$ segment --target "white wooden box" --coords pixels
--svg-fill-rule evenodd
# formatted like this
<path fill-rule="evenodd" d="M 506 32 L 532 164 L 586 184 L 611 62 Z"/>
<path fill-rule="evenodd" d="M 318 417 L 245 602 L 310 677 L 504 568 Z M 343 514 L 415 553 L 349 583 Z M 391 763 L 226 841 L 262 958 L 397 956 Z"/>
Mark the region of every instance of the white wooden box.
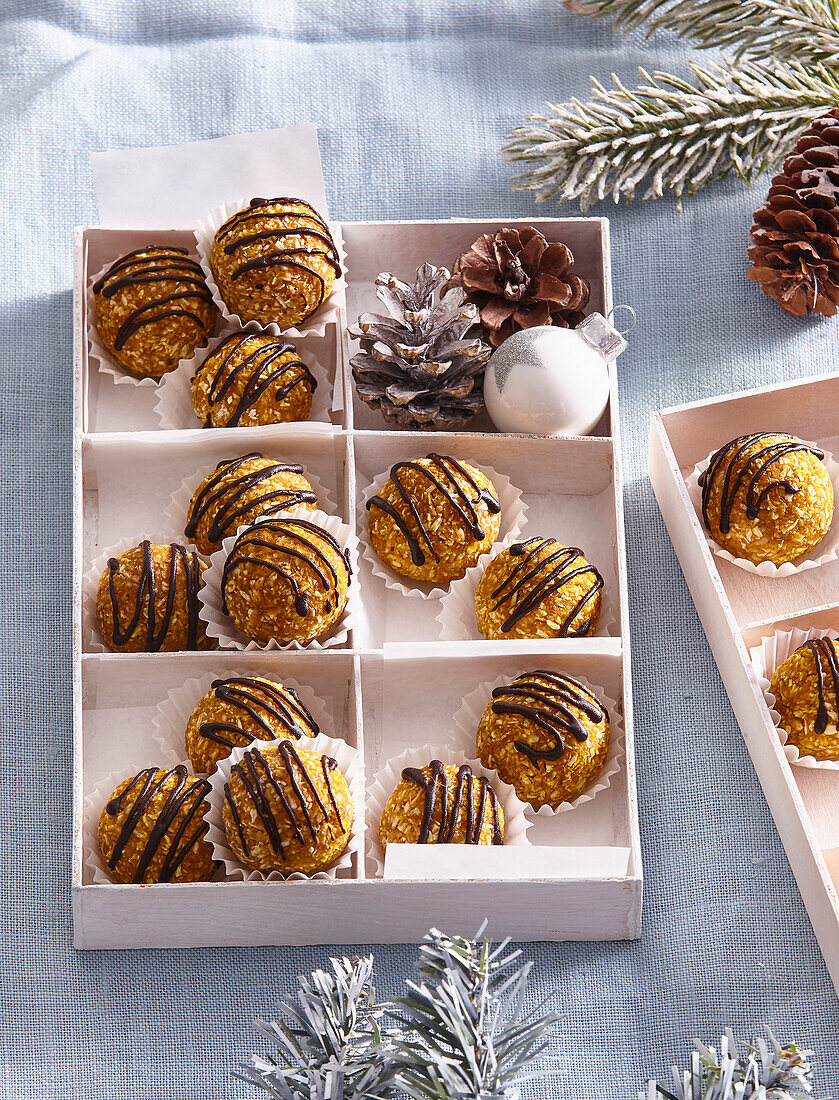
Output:
<path fill-rule="evenodd" d="M 750 432 L 776 430 L 813 440 L 835 453 L 839 444 L 839 373 L 824 377 L 745 392 L 655 412 L 650 419 L 649 474 L 658 503 L 784 846 L 835 987 L 839 984 L 839 772 L 790 765 L 772 720 L 748 652 L 776 631 L 798 627 L 839 628 L 839 560 L 783 578 L 762 577 L 747 572 L 710 552 L 700 518 L 689 497 L 685 480 L 696 464 L 728 441 Z"/>
<path fill-rule="evenodd" d="M 348 283 L 340 321 L 323 338 L 333 386 L 332 425 L 248 429 L 160 431 L 152 389 L 116 384 L 88 360 L 85 287 L 105 262 L 151 239 L 151 230 L 92 228 L 77 230 L 75 257 L 75 452 L 74 723 L 75 757 L 73 887 L 75 942 L 78 948 L 416 941 L 432 924 L 471 934 L 486 915 L 490 933 L 522 939 L 620 939 L 640 935 L 642 884 L 634 769 L 626 580 L 616 381 L 612 371 L 611 404 L 595 436 L 563 440 L 500 435 L 484 417 L 471 432 L 450 435 L 396 432 L 353 396 L 345 320 L 376 306 L 374 278 L 383 269 L 407 279 L 424 260 L 448 264 L 483 231 L 512 223 L 504 222 L 347 223 L 340 227 L 347 253 Z M 385 761 L 413 743 L 445 743 L 455 709 L 479 683 L 547 664 L 587 677 L 619 699 L 627 741 L 620 771 L 593 801 L 550 819 L 538 818 L 528 834 L 533 844 L 554 849 L 606 849 L 629 855 L 625 875 L 547 874 L 527 882 L 492 880 L 421 882 L 378 878 L 370 860 L 358 859 L 332 882 L 313 881 L 136 886 L 94 884 L 84 863 L 84 796 L 109 773 L 159 762 L 161 752 L 150 734 L 156 707 L 172 688 L 207 671 L 259 671 L 308 683 L 330 708 L 338 734 L 362 751 L 368 782 Z M 298 459 L 319 476 L 346 522 L 354 526 L 361 489 L 398 459 L 436 450 L 473 458 L 510 475 L 530 508 L 525 531 L 577 540 L 605 576 L 615 616 L 614 636 L 549 642 L 439 642 L 438 601 L 404 598 L 387 589 L 363 561 L 359 575 L 363 613 L 346 646 L 323 651 L 125 655 L 92 652 L 83 630 L 82 575 L 101 550 L 121 537 L 153 537 L 173 493 L 186 475 L 252 449 Z M 592 283 L 591 309 L 610 309 L 608 223 L 600 218 L 527 222 L 572 247 L 578 271 Z M 190 243 L 189 231 L 153 230 L 155 242 Z"/>

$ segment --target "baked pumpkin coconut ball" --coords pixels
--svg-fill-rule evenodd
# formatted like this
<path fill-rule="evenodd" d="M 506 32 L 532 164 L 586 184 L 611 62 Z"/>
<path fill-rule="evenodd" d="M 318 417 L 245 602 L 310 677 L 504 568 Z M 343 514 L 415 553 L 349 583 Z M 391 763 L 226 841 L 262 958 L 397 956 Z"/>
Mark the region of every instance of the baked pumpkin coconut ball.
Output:
<path fill-rule="evenodd" d="M 245 323 L 255 321 L 263 325 L 277 324 L 281 330 L 298 325 L 312 315 L 330 294 L 341 271 L 336 247 L 327 224 L 307 201 L 297 198 L 256 198 L 226 221 L 217 231 L 211 247 L 210 264 L 220 294 L 228 309 Z"/>
<path fill-rule="evenodd" d="M 201 363 L 191 381 L 192 402 L 196 415 L 205 428 L 244 427 L 303 421 L 309 417 L 317 381 L 299 355 L 294 345 L 283 338 L 261 333 L 235 332 L 219 343 Z"/>
<path fill-rule="evenodd" d="M 588 562 L 579 548 L 567 546 L 553 539 L 536 536 L 505 548 L 488 563 L 476 589 L 476 615 L 479 630 L 487 639 L 578 637 L 594 634 L 601 609 L 603 581 L 597 569 Z"/>
<path fill-rule="evenodd" d="M 782 728 L 786 731 L 788 743 L 795 745 L 802 756 L 807 755 L 820 760 L 839 760 L 839 701 L 839 643 L 825 636 L 805 642 L 776 669 L 770 681 L 770 690 L 775 698 L 775 708 L 780 716 Z"/>
<path fill-rule="evenodd" d="M 352 573 L 348 554 L 331 534 L 315 522 L 301 518 L 268 516 L 258 520 L 237 537 L 225 562 L 222 578 L 223 608 L 244 635 L 262 645 L 275 641 L 281 644 L 296 642 L 304 644 L 327 635 L 341 616 L 346 606 Z"/>
<path fill-rule="evenodd" d="M 219 762 L 228 757 L 234 748 L 246 746 L 256 741 L 271 741 L 283 738 L 315 737 L 320 731 L 316 721 L 293 689 L 263 677 L 245 676 L 214 680 L 210 689 L 197 703 L 188 721 L 185 736 L 186 751 L 195 772 L 207 774 L 214 772 Z"/>
<path fill-rule="evenodd" d="M 312 874 L 327 868 L 344 852 L 349 841 L 354 815 L 352 796 L 346 779 L 333 758 L 309 750 L 287 739 L 264 747 L 255 747 L 245 752 L 241 761 L 233 766 L 224 789 L 223 822 L 228 841 L 237 859 L 245 866 L 264 873 L 272 872 Z"/>
<path fill-rule="evenodd" d="M 389 478 L 380 492 L 367 502 L 370 543 L 378 557 L 398 574 L 419 581 L 446 582 L 462 577 L 496 541 L 500 530 L 501 508 L 496 490 L 488 478 L 468 463 L 438 454 L 429 454 L 424 458 L 398 463 L 391 468 Z"/>
<path fill-rule="evenodd" d="M 517 676 L 511 683 L 496 688 L 481 718 L 476 736 L 476 750 L 481 763 L 497 772 L 503 781 L 513 786 L 519 798 L 537 809 L 545 805 L 553 808 L 580 795 L 603 769 L 609 749 L 610 729 L 608 712 L 593 693 L 573 677 L 546 670 L 537 670 Z"/>
<path fill-rule="evenodd" d="M 317 506 L 317 497 L 300 464 L 285 463 L 266 458 L 257 451 L 239 457 L 222 461 L 199 485 L 190 502 L 184 534 L 206 555 L 219 549 L 223 539 L 266 513 L 300 508 L 311 510 Z"/>
<path fill-rule="evenodd" d="M 109 649 L 122 652 L 165 652 L 213 648 L 213 644 L 206 636 L 204 623 L 199 617 L 199 591 L 206 564 L 196 552 L 178 544 L 154 544 L 145 539 L 137 546 L 109 559 L 99 581 L 96 602 L 96 612 L 100 633 Z"/>
<path fill-rule="evenodd" d="M 98 842 L 103 860 L 117 882 L 137 884 L 200 882 L 210 880 L 219 865 L 213 858 L 211 845 L 204 839 L 209 827 L 205 819 L 209 806 L 206 796 L 209 790 L 209 781 L 189 776 L 186 766 L 179 765 L 171 769 L 147 768 L 119 784 L 101 813 L 98 828 Z"/>
<path fill-rule="evenodd" d="M 736 557 L 755 563 L 770 562 L 779 565 L 796 560 L 809 553 L 828 532 L 833 518 L 834 496 L 831 480 L 823 462 L 824 453 L 792 436 L 780 433 L 754 433 L 731 441 L 715 453 L 699 480 L 702 491 L 702 518 L 707 531 L 718 545 Z"/>
<path fill-rule="evenodd" d="M 382 812 L 379 825 L 379 838 L 384 851 L 390 843 L 436 844 L 503 844 L 505 824 L 503 809 L 489 778 L 475 775 L 469 765 L 444 764 L 436 758 L 423 768 L 408 767 L 403 770 L 400 781 L 389 797 Z"/>
<path fill-rule="evenodd" d="M 137 376 L 157 379 L 176 368 L 181 359 L 191 357 L 196 349 L 206 344 L 216 325 L 218 313 L 200 265 L 182 247 L 150 245 L 120 257 L 93 286 L 97 326 L 102 342 L 118 363 Z"/>

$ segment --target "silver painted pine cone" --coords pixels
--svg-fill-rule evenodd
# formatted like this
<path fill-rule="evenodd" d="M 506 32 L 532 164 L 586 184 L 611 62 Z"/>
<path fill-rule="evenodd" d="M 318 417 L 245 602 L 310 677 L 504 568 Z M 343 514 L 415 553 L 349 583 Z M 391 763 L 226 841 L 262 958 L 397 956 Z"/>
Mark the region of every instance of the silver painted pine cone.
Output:
<path fill-rule="evenodd" d="M 363 314 L 348 332 L 360 342 L 360 349 L 350 361 L 358 396 L 370 406 L 379 409 L 386 420 L 405 430 L 458 430 L 483 409 L 483 374 L 491 348 L 478 337 L 466 335 L 478 321 L 478 311 L 460 287 L 445 288 L 451 277 L 449 270 L 426 263 L 418 269 L 414 285 L 408 285 L 387 272 L 376 277 L 377 295 L 388 314 Z"/>

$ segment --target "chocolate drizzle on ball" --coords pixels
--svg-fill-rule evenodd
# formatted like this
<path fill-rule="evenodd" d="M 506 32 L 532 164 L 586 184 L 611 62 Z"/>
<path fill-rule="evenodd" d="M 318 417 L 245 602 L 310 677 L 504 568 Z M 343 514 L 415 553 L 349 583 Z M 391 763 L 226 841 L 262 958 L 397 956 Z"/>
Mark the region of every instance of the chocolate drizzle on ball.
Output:
<path fill-rule="evenodd" d="M 830 720 L 827 704 L 824 670 L 822 660 L 826 663 L 831 679 L 834 706 L 839 716 L 839 660 L 834 642 L 829 638 L 824 637 L 807 641 L 798 650 L 807 649 L 813 656 L 817 676 L 818 706 L 814 724 L 815 735 L 824 735 Z"/>
<path fill-rule="evenodd" d="M 120 610 L 115 583 L 115 576 L 121 568 L 120 559 L 111 557 L 108 562 L 108 582 L 113 621 L 112 638 L 114 646 L 123 646 L 132 638 L 140 623 L 144 608 L 147 613 L 144 646 L 145 652 L 156 652 L 160 650 L 167 636 L 174 612 L 179 568 L 183 570 L 185 585 L 185 602 L 187 617 L 187 649 L 195 649 L 197 645 L 199 614 L 198 592 L 201 578 L 199 554 L 175 543 L 169 545 L 168 579 L 166 603 L 158 626 L 156 602 L 157 591 L 153 557 L 149 539 L 138 544 L 142 557 L 142 567 L 136 590 L 134 608 L 130 619 L 124 629 L 120 624 Z"/>
<path fill-rule="evenodd" d="M 120 326 L 114 341 L 114 351 L 121 350 L 129 338 L 145 326 L 173 317 L 185 317 L 193 321 L 204 331 L 205 325 L 203 318 L 185 305 L 171 306 L 176 302 L 201 301 L 212 304 L 212 298 L 199 263 L 189 256 L 186 249 L 170 246 L 164 248 L 150 245 L 119 258 L 93 286 L 94 293 L 109 299 L 121 289 L 162 282 L 174 282 L 194 288 L 161 295 L 143 302 L 128 314 Z"/>
<path fill-rule="evenodd" d="M 222 403 L 237 380 L 244 377 L 245 382 L 241 395 L 224 426 L 237 427 L 242 417 L 272 385 L 277 385 L 273 400 L 279 403 L 298 386 L 308 386 L 311 394 L 317 387 L 317 382 L 306 365 L 297 357 L 295 346 L 281 338 L 273 338 L 251 333 L 234 333 L 218 345 L 197 370 L 194 380 L 207 370 L 215 371 L 207 392 L 207 400 L 210 410 Z M 260 341 L 255 350 L 249 353 L 239 362 L 233 362 L 240 349 L 250 340 L 255 338 Z M 291 351 L 296 357 L 281 363 L 276 361 Z M 212 427 L 212 411 L 205 420 L 203 427 Z M 290 372 L 293 376 L 287 381 L 282 381 Z"/>
<path fill-rule="evenodd" d="M 328 531 L 316 524 L 302 519 L 286 519 L 269 517 L 258 521 L 237 538 L 225 563 L 222 578 L 223 610 L 228 613 L 225 591 L 229 576 L 238 565 L 248 563 L 260 565 L 288 581 L 294 597 L 296 614 L 305 618 L 309 612 L 309 594 L 300 587 L 297 578 L 280 562 L 248 551 L 262 549 L 304 562 L 315 576 L 315 582 L 327 595 L 325 608 L 328 613 L 339 598 L 338 575 L 332 561 L 315 540 L 320 539 L 331 547 L 345 567 L 347 585 L 349 585 L 352 571 L 348 553 Z"/>
<path fill-rule="evenodd" d="M 262 506 L 272 501 L 271 510 L 289 510 L 303 503 L 317 503 L 316 495 L 311 489 L 271 488 L 257 497 L 247 498 L 248 492 L 279 473 L 303 474 L 303 466 L 290 463 L 273 463 L 255 470 L 235 474 L 243 466 L 255 460 L 261 460 L 264 456 L 258 452 L 252 452 L 237 458 L 223 461 L 217 465 L 215 474 L 210 477 L 190 505 L 185 532 L 187 538 L 194 538 L 202 519 L 210 513 L 213 517 L 207 531 L 208 541 L 218 543 L 232 527 L 235 532 L 242 517 L 255 509 L 266 511 Z"/>
<path fill-rule="evenodd" d="M 263 739 L 234 722 L 207 721 L 200 725 L 199 736 L 230 749 L 251 743 L 257 739 L 272 740 L 277 737 L 277 726 L 282 727 L 286 734 L 297 739 L 303 736 L 316 736 L 320 731 L 314 718 L 293 689 L 251 677 L 232 677 L 225 680 L 215 680 L 212 685 L 213 694 L 221 703 L 241 711 L 250 718 L 265 735 Z"/>
<path fill-rule="evenodd" d="M 521 740 L 514 741 L 514 747 L 538 768 L 540 761 L 556 761 L 564 754 L 567 736 L 573 736 L 580 744 L 588 739 L 588 733 L 576 711 L 580 711 L 593 722 L 600 723 L 608 718 L 608 713 L 593 694 L 578 681 L 570 676 L 540 669 L 518 676 L 508 685 L 503 685 L 493 690 L 491 709 L 494 714 L 519 716 L 531 721 L 552 739 L 553 745 L 541 750 Z"/>
<path fill-rule="evenodd" d="M 269 241 L 277 245 L 272 250 L 243 261 L 233 268 L 230 279 L 234 281 L 253 271 L 279 266 L 297 269 L 314 278 L 319 286 L 319 300 L 310 313 L 323 302 L 326 291 L 324 278 L 304 261 L 315 254 L 333 268 L 337 278 L 341 270 L 334 241 L 325 222 L 309 203 L 297 198 L 281 197 L 272 199 L 252 198 L 248 207 L 236 213 L 221 226 L 216 235 L 226 256 L 234 256 L 239 249 L 256 242 Z M 238 233 L 248 223 L 272 219 L 282 222 L 280 226 Z M 304 245 L 287 247 L 284 242 L 290 237 L 304 238 Z M 291 226 L 285 224 L 286 217 L 306 224 Z M 294 206 L 303 206 L 309 213 L 296 212 Z"/>
<path fill-rule="evenodd" d="M 456 784 L 452 791 L 444 766 L 440 760 L 434 759 L 428 767 L 431 775 L 426 775 L 424 769 L 410 767 L 403 770 L 401 778 L 418 786 L 424 791 L 423 811 L 417 842 L 421 844 L 431 843 L 444 844 L 453 842 L 459 815 L 465 804 L 464 843 L 478 845 L 488 813 L 492 815 L 492 845 L 503 844 L 497 795 L 486 777 L 474 775 L 470 766 L 465 764 L 458 768 Z M 432 837 L 432 819 L 438 804 L 440 809 L 440 818 L 435 837 Z M 478 796 L 476 805 L 473 780 L 477 780 Z"/>
<path fill-rule="evenodd" d="M 274 853 L 285 859 L 285 847 L 282 841 L 281 824 L 270 798 L 272 792 L 275 796 L 282 814 L 291 827 L 296 841 L 302 846 L 307 843 L 304 828 L 313 842 L 317 839 L 317 828 L 307 803 L 306 790 L 322 814 L 324 825 L 329 828 L 331 837 L 343 833 L 345 829 L 331 782 L 331 774 L 337 767 L 337 761 L 325 755 L 320 760 L 323 777 L 329 797 L 331 810 L 325 805 L 309 772 L 291 741 L 286 740 L 272 747 L 282 761 L 289 786 L 295 797 L 296 805 L 290 800 L 268 761 L 258 748 L 247 751 L 240 762 L 232 767 L 231 774 L 235 773 L 241 782 L 257 817 L 264 828 Z M 224 787 L 225 801 L 230 810 L 245 856 L 250 854 L 240 814 L 231 795 L 228 782 Z"/>
<path fill-rule="evenodd" d="M 500 630 L 505 633 L 509 632 L 529 613 L 575 578 L 590 573 L 593 579 L 587 590 L 574 605 L 560 624 L 558 637 L 573 637 L 584 635 L 591 625 L 591 616 L 572 630 L 571 627 L 577 617 L 603 587 L 603 579 L 595 567 L 585 561 L 584 555 L 579 548 L 565 546 L 553 540 L 535 536 L 525 541 L 513 544 L 509 551 L 510 557 L 522 559 L 499 586 L 492 591 L 493 612 L 509 604 L 515 605 Z M 543 550 L 555 548 L 541 560 L 536 560 Z M 585 564 L 574 568 L 574 564 L 579 561 Z"/>
<path fill-rule="evenodd" d="M 157 878 L 160 883 L 170 882 L 184 859 L 209 829 L 209 825 L 203 818 L 202 808 L 206 810 L 205 797 L 211 787 L 207 780 L 190 780 L 186 766 L 179 765 L 163 773 L 157 780 L 159 769 L 152 767 L 139 772 L 118 796 L 106 803 L 105 812 L 112 817 L 119 815 L 132 793 L 136 791 L 133 803 L 124 821 L 110 857 L 107 862 L 110 869 L 115 870 L 138 825 L 150 807 L 156 795 L 165 791 L 171 780 L 174 780 L 146 841 L 132 880 L 134 884 L 140 884 L 178 814 L 194 799 L 172 838 Z M 200 822 L 192 829 L 196 816 Z"/>
<path fill-rule="evenodd" d="M 759 448 L 745 460 L 735 477 L 735 467 L 751 446 L 763 440 L 771 440 L 780 433 L 756 433 L 740 437 L 726 444 L 713 455 L 706 470 L 700 475 L 698 482 L 702 489 L 702 514 L 706 529 L 711 530 L 708 510 L 714 483 L 719 475 L 723 476 L 720 501 L 719 531 L 726 534 L 730 529 L 731 515 L 738 492 L 746 484 L 745 509 L 747 518 L 755 520 L 767 495 L 775 488 L 782 488 L 786 495 L 795 495 L 801 488 L 787 479 L 770 480 L 761 491 L 756 490 L 760 479 L 772 465 L 788 454 L 799 452 L 809 452 L 819 459 L 824 459 L 824 452 L 786 434 Z"/>
<path fill-rule="evenodd" d="M 406 520 L 392 504 L 379 495 L 375 496 L 367 502 L 367 510 L 377 508 L 389 515 L 407 543 L 413 564 L 418 567 L 425 564 L 426 558 L 420 539 L 437 563 L 440 559 L 432 540 L 415 504 L 400 475 L 404 470 L 411 470 L 427 480 L 453 509 L 461 521 L 466 532 L 476 541 L 484 541 L 486 533 L 481 525 L 477 506 L 482 503 L 492 516 L 501 512 L 500 503 L 489 490 L 480 486 L 464 465 L 451 457 L 430 453 L 425 460 L 431 463 L 431 469 L 414 460 L 398 463 L 391 468 L 389 476 L 419 532 L 419 539 L 412 533 Z M 454 475 L 459 475 L 473 491 L 474 495 L 466 491 Z"/>

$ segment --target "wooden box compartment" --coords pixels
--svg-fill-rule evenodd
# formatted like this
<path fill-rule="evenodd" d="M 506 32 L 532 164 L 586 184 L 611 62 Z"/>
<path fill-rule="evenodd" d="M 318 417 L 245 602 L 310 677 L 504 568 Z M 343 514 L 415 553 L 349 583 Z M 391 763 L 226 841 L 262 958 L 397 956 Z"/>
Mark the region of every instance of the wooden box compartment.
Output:
<path fill-rule="evenodd" d="M 765 636 L 794 627 L 839 628 L 839 562 L 831 562 L 781 579 L 753 575 L 713 554 L 707 545 L 702 522 L 688 495 L 685 480 L 696 464 L 730 440 L 754 431 L 781 430 L 814 442 L 835 454 L 839 445 L 839 373 L 825 377 L 764 388 L 655 412 L 650 420 L 649 471 L 653 489 L 785 848 L 835 987 L 839 983 L 839 772 L 790 765 L 774 726 L 748 652 Z"/>
<path fill-rule="evenodd" d="M 75 941 L 78 947 L 121 947 L 384 942 L 415 940 L 434 922 L 468 933 L 486 913 L 492 933 L 524 939 L 624 939 L 640 935 L 642 881 L 634 766 L 616 383 L 612 372 L 610 406 L 595 436 L 564 440 L 500 435 L 482 418 L 478 430 L 450 435 L 395 432 L 353 396 L 345 322 L 376 306 L 373 278 L 382 269 L 410 279 L 421 261 L 447 262 L 481 232 L 509 222 L 448 223 L 354 223 L 341 226 L 349 264 L 345 310 L 323 337 L 334 365 L 331 425 L 303 424 L 290 428 L 161 430 L 154 411 L 153 388 L 114 384 L 87 356 L 85 287 L 106 260 L 147 241 L 147 231 L 84 228 L 77 235 L 75 294 L 76 350 L 74 709 L 75 762 L 73 880 Z M 422 882 L 380 878 L 370 860 L 357 859 L 332 882 L 314 881 L 138 886 L 94 884 L 85 862 L 84 797 L 110 773 L 163 761 L 151 731 L 156 708 L 171 689 L 207 672 L 257 672 L 290 677 L 313 688 L 330 709 L 337 733 L 362 752 L 368 782 L 385 761 L 413 743 L 446 744 L 453 712 L 478 683 L 548 664 L 585 676 L 619 699 L 626 742 L 620 771 L 594 800 L 553 818 L 536 818 L 529 834 L 532 844 L 552 848 L 603 847 L 627 852 L 625 875 L 569 874 L 520 882 L 492 880 Z M 509 475 L 529 506 L 524 531 L 577 539 L 604 574 L 614 618 L 613 636 L 549 642 L 440 642 L 437 601 L 398 597 L 363 563 L 359 579 L 363 613 L 346 646 L 328 650 L 123 655 L 93 652 L 84 640 L 81 578 L 97 555 L 122 538 L 175 534 L 164 515 L 180 483 L 226 458 L 253 451 L 300 462 L 319 478 L 344 521 L 356 527 L 358 501 L 367 482 L 398 460 L 433 450 L 471 457 Z M 607 222 L 598 218 L 532 222 L 549 237 L 568 242 L 593 287 L 592 308 L 610 308 Z M 155 231 L 161 243 L 189 243 L 188 232 Z"/>

